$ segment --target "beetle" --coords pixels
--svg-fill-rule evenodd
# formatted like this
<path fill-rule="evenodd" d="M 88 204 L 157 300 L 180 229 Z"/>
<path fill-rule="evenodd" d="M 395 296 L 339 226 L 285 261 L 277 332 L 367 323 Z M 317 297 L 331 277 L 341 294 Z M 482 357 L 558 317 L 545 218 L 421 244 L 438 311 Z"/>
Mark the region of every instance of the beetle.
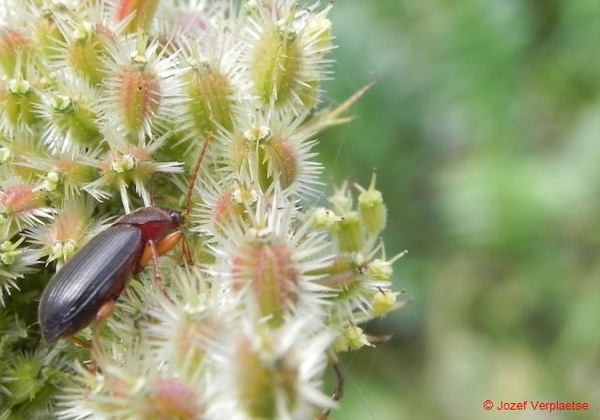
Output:
<path fill-rule="evenodd" d="M 189 253 L 183 232 L 179 229 L 190 210 L 192 193 L 195 181 L 209 142 L 207 137 L 195 167 L 187 194 L 187 210 L 183 212 L 163 207 L 143 207 L 123 216 L 105 230 L 95 236 L 80 249 L 51 279 L 43 292 L 38 309 L 38 317 L 43 341 L 50 343 L 62 338 L 71 336 L 95 321 L 95 326 L 111 315 L 116 301 L 133 275 L 141 272 L 151 260 L 154 264 L 156 283 L 161 287 L 160 277 L 156 261 L 157 257 L 167 253 L 182 241 L 185 255 L 189 263 Z"/>

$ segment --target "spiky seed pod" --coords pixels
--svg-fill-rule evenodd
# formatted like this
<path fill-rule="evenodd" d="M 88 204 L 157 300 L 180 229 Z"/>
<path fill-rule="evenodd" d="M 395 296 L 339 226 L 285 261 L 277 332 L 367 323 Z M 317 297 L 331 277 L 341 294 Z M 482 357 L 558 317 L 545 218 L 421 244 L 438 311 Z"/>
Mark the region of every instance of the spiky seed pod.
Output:
<path fill-rule="evenodd" d="M 248 288 L 259 308 L 259 317 L 269 317 L 270 324 L 275 326 L 280 325 L 284 322 L 285 317 L 295 305 L 299 296 L 299 289 L 300 274 L 293 256 L 293 252 L 287 241 L 268 232 L 254 232 L 245 243 L 241 244 L 232 262 L 231 274 L 234 286 L 239 289 Z"/>
<path fill-rule="evenodd" d="M 217 68 L 207 63 L 199 63 L 191 67 L 182 77 L 185 82 L 185 92 L 189 99 L 187 103 L 187 110 L 197 132 L 202 136 L 206 133 L 213 132 L 221 128 L 229 131 L 233 129 L 233 120 L 234 92 L 229 78 Z"/>
<path fill-rule="evenodd" d="M 133 33 L 147 31 L 151 24 L 158 6 L 159 2 L 158 0 L 119 0 L 117 4 L 116 13 L 116 19 L 120 21 L 127 19 L 129 19 L 127 26 L 125 28 L 125 33 Z"/>
<path fill-rule="evenodd" d="M 109 53 L 109 49 L 115 41 L 115 34 L 109 29 L 102 25 L 93 25 L 87 21 L 80 23 L 75 23 L 73 28 L 70 34 L 66 34 L 69 40 L 69 45 L 67 49 L 67 53 L 70 64 L 77 70 L 87 77 L 87 79 L 92 85 L 96 85 L 103 81 L 107 73 L 105 61 Z"/>

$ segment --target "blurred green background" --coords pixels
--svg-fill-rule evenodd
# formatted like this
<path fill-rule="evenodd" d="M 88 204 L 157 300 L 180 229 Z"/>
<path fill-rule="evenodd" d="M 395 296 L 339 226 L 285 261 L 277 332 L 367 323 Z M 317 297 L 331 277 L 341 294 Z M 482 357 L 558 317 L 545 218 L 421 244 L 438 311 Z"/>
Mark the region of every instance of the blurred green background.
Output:
<path fill-rule="evenodd" d="M 327 84 L 328 102 L 340 102 L 375 77 L 379 83 L 352 111 L 358 118 L 349 125 L 327 131 L 318 150 L 327 167 L 325 177 L 331 186 L 348 177 L 367 186 L 372 168 L 378 167 L 378 183 L 388 206 L 388 225 L 385 238 L 388 257 L 407 248 L 410 254 L 396 263 L 394 279 L 397 289 L 405 289 L 413 304 L 369 328 L 375 334 L 394 333 L 391 342 L 376 349 L 365 349 L 343 358 L 346 375 L 346 396 L 332 419 L 543 419 L 600 418 L 600 327 L 600 1 L 589 0 L 337 0 L 331 16 L 337 38 L 335 81 Z M 586 401 L 592 406 L 588 413 L 488 412 L 481 407 L 485 398 L 494 401 Z"/>

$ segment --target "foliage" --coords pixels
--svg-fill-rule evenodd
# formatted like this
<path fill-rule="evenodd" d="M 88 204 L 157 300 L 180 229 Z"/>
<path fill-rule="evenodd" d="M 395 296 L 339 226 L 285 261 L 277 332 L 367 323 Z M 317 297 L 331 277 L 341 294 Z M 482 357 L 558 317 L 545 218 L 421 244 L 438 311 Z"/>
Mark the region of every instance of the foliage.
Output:
<path fill-rule="evenodd" d="M 336 52 L 338 77 L 328 90 L 333 97 L 341 97 L 361 84 L 369 71 L 375 73 L 379 83 L 356 108 L 360 118 L 350 127 L 328 132 L 318 147 L 336 165 L 335 179 L 350 174 L 363 181 L 365 170 L 378 166 L 378 183 L 388 206 L 389 222 L 385 237 L 388 248 L 408 248 L 411 254 L 400 267 L 399 276 L 414 303 L 405 311 L 372 328 L 376 331 L 394 332 L 391 342 L 372 353 L 360 353 L 344 361 L 351 366 L 346 405 L 336 418 L 482 419 L 489 415 L 482 408 L 483 399 L 519 401 L 525 399 L 561 400 L 580 399 L 597 406 L 600 338 L 597 332 L 597 308 L 600 301 L 597 220 L 600 209 L 598 182 L 600 70 L 597 35 L 600 10 L 597 1 L 562 1 L 396 0 L 370 2 L 349 2 L 332 13 L 338 41 L 344 48 Z"/>

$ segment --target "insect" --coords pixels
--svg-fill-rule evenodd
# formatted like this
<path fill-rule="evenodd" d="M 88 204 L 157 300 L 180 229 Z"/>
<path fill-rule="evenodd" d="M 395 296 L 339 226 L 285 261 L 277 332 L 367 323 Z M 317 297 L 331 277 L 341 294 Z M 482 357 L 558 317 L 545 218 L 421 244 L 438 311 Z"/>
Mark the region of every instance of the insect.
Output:
<path fill-rule="evenodd" d="M 38 309 L 38 316 L 42 337 L 47 342 L 53 342 L 61 338 L 71 336 L 93 322 L 97 325 L 111 315 L 116 301 L 133 275 L 139 273 L 149 262 L 153 261 L 156 284 L 162 286 L 156 260 L 158 256 L 166 254 L 182 241 L 184 249 L 184 257 L 189 260 L 190 253 L 180 227 L 191 208 L 191 197 L 195 181 L 209 141 L 206 139 L 192 175 L 187 194 L 187 208 L 184 212 L 162 207 L 143 207 L 123 216 L 105 230 L 94 237 L 79 250 L 52 278 L 43 292 Z"/>

